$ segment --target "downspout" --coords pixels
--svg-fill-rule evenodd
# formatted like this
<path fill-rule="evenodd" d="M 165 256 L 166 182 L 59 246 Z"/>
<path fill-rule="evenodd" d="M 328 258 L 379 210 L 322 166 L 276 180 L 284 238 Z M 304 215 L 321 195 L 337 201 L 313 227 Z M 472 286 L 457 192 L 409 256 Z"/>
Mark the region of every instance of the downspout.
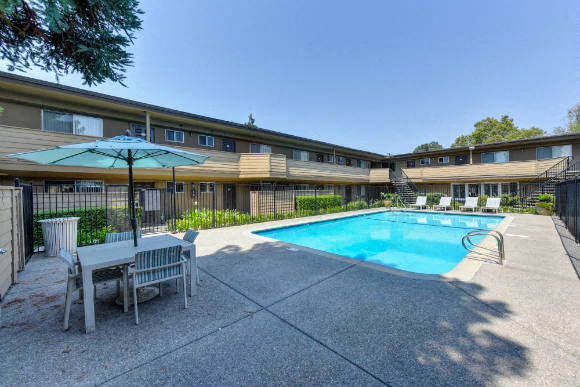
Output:
<path fill-rule="evenodd" d="M 146 113 L 146 139 L 149 143 L 151 141 L 150 124 L 150 114 L 147 110 Z"/>

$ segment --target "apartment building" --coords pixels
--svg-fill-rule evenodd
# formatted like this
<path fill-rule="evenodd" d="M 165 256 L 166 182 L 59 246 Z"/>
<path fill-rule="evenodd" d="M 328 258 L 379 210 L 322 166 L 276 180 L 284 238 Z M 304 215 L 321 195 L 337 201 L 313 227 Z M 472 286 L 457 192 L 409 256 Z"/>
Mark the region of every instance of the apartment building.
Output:
<path fill-rule="evenodd" d="M 8 73 L 0 73 L 0 105 L 5 109 L 0 115 L 0 135 L 4 142 L 0 150 L 0 184 L 13 184 L 15 177 L 24 182 L 43 183 L 48 191 L 57 186 L 69 190 L 97 189 L 104 184 L 126 183 L 126 171 L 105 169 L 45 166 L 7 158 L 6 154 L 43 149 L 58 145 L 93 141 L 98 138 L 129 134 L 157 143 L 181 148 L 210 156 L 204 165 L 177 168 L 178 182 L 183 183 L 199 183 L 202 190 L 211 190 L 215 183 L 264 183 L 293 184 L 305 188 L 313 186 L 337 187 L 363 197 L 367 186 L 388 184 L 388 170 L 370 168 L 382 164 L 383 155 L 305 138 L 293 135 L 202 116 L 33 79 Z M 165 187 L 171 180 L 171 169 L 137 169 L 135 173 L 136 187 L 155 188 Z"/>
<path fill-rule="evenodd" d="M 527 183 L 535 186 L 550 177 L 554 177 L 557 172 L 563 173 L 566 168 L 576 168 L 576 162 L 580 157 L 580 134 L 563 134 L 529 139 L 462 147 L 450 148 L 428 152 L 402 154 L 389 157 L 388 166 L 395 172 L 391 178 L 405 176 L 414 183 L 418 192 L 438 192 L 447 193 L 456 198 L 485 195 L 490 196 L 498 196 L 502 194 L 517 195 Z M 555 174 L 545 173 L 553 169 Z"/>
<path fill-rule="evenodd" d="M 45 166 L 7 158 L 6 154 L 49 148 L 57 145 L 87 142 L 129 133 L 156 143 L 168 145 L 210 156 L 204 165 L 177 168 L 178 191 L 187 183 L 197 183 L 200 192 L 211 192 L 216 183 L 285 184 L 309 189 L 314 186 L 341 192 L 349 200 L 356 197 L 363 198 L 366 192 L 382 190 L 421 192 L 442 192 L 458 198 L 481 195 L 517 194 L 528 183 L 548 178 L 546 171 L 555 170 L 560 166 L 573 167 L 580 156 L 580 134 L 570 134 L 409 154 L 383 155 L 279 132 L 198 115 L 29 78 L 0 71 L 0 105 L 5 109 L 0 115 L 0 184 L 13 185 L 14 179 L 43 185 L 47 192 L 64 189 L 70 192 L 99 190 L 105 184 L 126 184 L 126 170 Z M 171 181 L 171 171 L 166 169 L 137 169 L 135 173 L 136 187 L 141 188 L 165 188 Z"/>

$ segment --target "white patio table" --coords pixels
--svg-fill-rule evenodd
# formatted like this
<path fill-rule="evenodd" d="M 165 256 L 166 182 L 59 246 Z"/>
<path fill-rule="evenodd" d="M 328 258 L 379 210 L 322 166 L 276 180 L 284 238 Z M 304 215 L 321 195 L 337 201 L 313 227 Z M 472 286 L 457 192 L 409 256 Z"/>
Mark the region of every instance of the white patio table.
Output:
<path fill-rule="evenodd" d="M 85 326 L 86 334 L 95 331 L 94 292 L 92 277 L 92 272 L 99 269 L 116 266 L 125 266 L 125 276 L 126 274 L 126 265 L 133 263 L 137 252 L 146 251 L 176 246 L 182 246 L 182 249 L 190 252 L 189 266 L 190 276 L 189 291 L 191 296 L 197 293 L 196 268 L 193 266 L 195 261 L 195 244 L 190 243 L 167 234 L 139 238 L 137 248 L 133 244 L 133 240 L 80 247 L 76 250 L 82 272 L 84 298 Z M 126 287 L 123 288 L 124 308 L 127 308 L 128 291 Z"/>

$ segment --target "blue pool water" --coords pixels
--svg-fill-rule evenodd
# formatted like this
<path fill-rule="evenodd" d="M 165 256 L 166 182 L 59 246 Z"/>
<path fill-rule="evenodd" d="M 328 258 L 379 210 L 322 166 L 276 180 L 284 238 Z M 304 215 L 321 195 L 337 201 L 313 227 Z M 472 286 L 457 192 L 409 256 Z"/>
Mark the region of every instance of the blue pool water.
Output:
<path fill-rule="evenodd" d="M 255 234 L 332 253 L 417 273 L 434 274 L 446 273 L 454 268 L 468 252 L 461 244 L 462 237 L 470 231 L 476 229 L 494 229 L 504 217 L 498 216 L 486 216 L 400 211 L 387 211 L 333 220 L 259 231 Z M 477 237 L 471 239 L 478 244 L 483 237 Z"/>

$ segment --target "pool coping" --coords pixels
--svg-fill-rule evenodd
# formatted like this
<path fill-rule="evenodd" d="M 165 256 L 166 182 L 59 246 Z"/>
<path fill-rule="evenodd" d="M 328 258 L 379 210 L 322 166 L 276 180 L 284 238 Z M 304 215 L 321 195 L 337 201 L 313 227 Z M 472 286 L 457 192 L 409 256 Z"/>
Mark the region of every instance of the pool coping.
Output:
<path fill-rule="evenodd" d="M 384 272 L 408 278 L 426 280 L 450 282 L 455 281 L 468 281 L 472 279 L 484 263 L 492 264 L 499 264 L 499 262 L 493 262 L 489 260 L 483 260 L 478 252 L 470 252 L 464 256 L 454 268 L 448 272 L 437 274 L 430 274 L 416 273 L 353 258 L 283 241 L 256 234 L 256 232 L 286 228 L 308 224 L 325 222 L 353 217 L 368 215 L 381 212 L 400 211 L 418 213 L 436 213 L 454 215 L 474 215 L 470 213 L 449 211 L 417 210 L 405 208 L 378 208 L 372 210 L 356 211 L 347 215 L 343 213 L 328 214 L 333 216 L 320 219 L 296 218 L 290 224 L 269 226 L 263 223 L 258 224 L 244 231 L 244 235 L 255 240 L 275 242 L 285 245 L 288 250 L 297 251 L 305 251 L 316 255 L 330 258 Z M 480 216 L 503 216 L 502 221 L 493 229 L 504 234 L 514 216 L 488 213 L 473 213 Z M 475 246 L 484 248 L 491 249 L 498 247 L 495 238 L 487 236 Z M 505 258 L 503 264 L 507 264 Z"/>

